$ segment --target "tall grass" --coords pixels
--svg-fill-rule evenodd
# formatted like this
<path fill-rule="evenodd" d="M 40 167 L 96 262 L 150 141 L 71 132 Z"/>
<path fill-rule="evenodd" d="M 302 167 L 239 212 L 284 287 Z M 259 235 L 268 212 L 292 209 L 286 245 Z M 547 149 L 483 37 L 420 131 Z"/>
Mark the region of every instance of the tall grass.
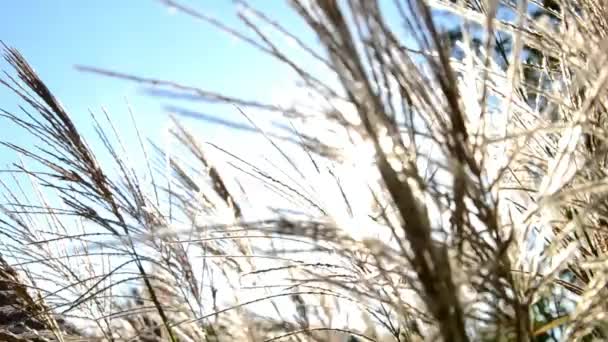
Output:
<path fill-rule="evenodd" d="M 98 137 L 107 151 L 93 151 L 68 114 L 19 52 L 5 46 L 5 58 L 18 76 L 7 73 L 1 82 L 29 106 L 18 112 L 2 111 L 2 116 L 41 142 L 32 148 L 2 142 L 25 159 L 5 174 L 2 231 L 5 236 L 2 255 L 22 274 L 22 283 L 45 309 L 31 312 L 58 313 L 81 328 L 79 333 L 65 330 L 52 314 L 42 319 L 58 340 L 72 335 L 111 341 L 332 341 L 443 341 L 601 340 L 606 338 L 606 274 L 607 232 L 605 113 L 607 6 L 602 1 L 554 1 L 549 9 L 537 1 L 477 1 L 409 0 L 389 2 L 366 0 L 335 1 L 293 0 L 288 2 L 316 37 L 318 46 L 310 46 L 270 12 L 257 9 L 243 0 L 234 1 L 246 33 L 174 0 L 161 1 L 181 14 L 214 26 L 263 52 L 295 73 L 303 87 L 304 99 L 287 105 L 240 98 L 166 80 L 92 67 L 79 69 L 152 87 L 156 94 L 225 103 L 248 119 L 250 111 L 263 110 L 285 115 L 289 137 L 280 138 L 251 122 L 255 130 L 266 139 L 274 159 L 264 165 L 209 142 L 203 142 L 176 118 L 168 132 L 179 147 L 172 149 L 145 143 L 138 131 L 135 138 L 147 164 L 135 169 L 120 135 L 105 112 L 93 116 Z M 447 12 L 463 32 L 458 42 L 447 41 L 438 14 Z M 321 67 L 319 73 L 296 62 L 295 51 L 279 44 L 284 37 Z M 537 64 L 528 63 L 529 47 L 541 51 Z M 544 11 L 547 20 L 532 18 L 530 9 Z M 501 49 L 500 37 L 510 36 L 510 49 Z M 387 20 L 388 7 L 398 23 Z M 109 152 L 109 164 L 97 157 Z"/>

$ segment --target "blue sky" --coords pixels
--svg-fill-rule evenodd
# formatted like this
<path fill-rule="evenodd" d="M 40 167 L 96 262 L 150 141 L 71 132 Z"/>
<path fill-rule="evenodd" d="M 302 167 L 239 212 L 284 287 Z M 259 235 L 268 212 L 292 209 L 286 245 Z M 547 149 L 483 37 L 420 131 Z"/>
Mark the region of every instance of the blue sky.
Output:
<path fill-rule="evenodd" d="M 93 131 L 88 109 L 98 112 L 101 105 L 108 108 L 112 118 L 120 128 L 126 129 L 130 123 L 124 98 L 127 97 L 134 108 L 137 120 L 146 135 L 157 138 L 166 115 L 162 106 L 176 103 L 166 99 L 152 98 L 143 94 L 141 87 L 132 83 L 77 71 L 73 65 L 80 64 L 127 72 L 139 75 L 176 81 L 233 95 L 262 100 L 270 95 L 271 88 L 286 78 L 275 61 L 252 48 L 246 46 L 207 24 L 180 13 L 175 13 L 155 0 L 117 0 L 80 2 L 33 0 L 29 1 L 12 1 L 0 11 L 0 38 L 8 45 L 18 48 L 68 110 L 84 134 L 91 137 Z M 214 16 L 229 24 L 238 25 L 233 3 L 226 0 L 184 2 L 187 5 Z M 239 120 L 240 116 L 233 107 L 181 102 L 185 107 L 221 118 Z M 260 4 L 297 30 L 300 23 L 282 1 L 253 1 L 254 6 Z M 26 135 L 20 134 L 5 122 L 0 122 L 1 137 L 24 144 L 30 143 Z M 0 107 L 12 111 L 21 103 L 13 94 L 3 88 L 0 92 Z M 207 125 L 201 128 L 206 140 L 231 132 Z M 1 151 L 0 162 L 3 167 L 14 160 L 14 155 Z M 11 71 L 4 62 L 1 68 Z M 187 125 L 195 124 L 190 120 Z"/>

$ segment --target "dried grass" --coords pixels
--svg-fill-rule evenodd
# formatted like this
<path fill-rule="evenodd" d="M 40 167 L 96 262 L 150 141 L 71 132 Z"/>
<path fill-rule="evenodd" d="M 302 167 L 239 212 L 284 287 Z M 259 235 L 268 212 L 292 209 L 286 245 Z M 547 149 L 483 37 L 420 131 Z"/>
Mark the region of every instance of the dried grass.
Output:
<path fill-rule="evenodd" d="M 180 147 L 176 152 L 155 146 L 155 154 L 137 137 L 147 161 L 146 170 L 134 170 L 112 124 L 94 123 L 119 175 L 110 177 L 60 104 L 17 50 L 5 47 L 5 58 L 16 70 L 18 79 L 7 73 L 1 82 L 31 107 L 19 113 L 3 111 L 3 116 L 45 144 L 32 149 L 2 142 L 38 166 L 30 167 L 17 162 L 12 171 L 17 186 L 5 185 L 3 232 L 7 238 L 2 253 L 28 276 L 28 284 L 55 284 L 54 288 L 39 288 L 40 300 L 67 317 L 86 318 L 93 328 L 90 334 L 109 341 L 152 340 L 191 341 L 327 341 L 342 338 L 352 341 L 478 341 L 606 339 L 605 309 L 607 234 L 605 110 L 607 6 L 595 0 L 549 2 L 408 0 L 391 3 L 401 26 L 390 25 L 378 1 L 289 1 L 293 8 L 319 41 L 320 53 L 270 14 L 238 0 L 239 18 L 248 30 L 246 34 L 177 1 L 163 0 L 165 4 L 236 37 L 290 68 L 311 95 L 310 103 L 285 106 L 231 96 L 175 82 L 89 67 L 79 69 L 152 87 L 157 94 L 231 104 L 249 120 L 249 111 L 262 110 L 281 113 L 290 120 L 289 138 L 284 141 L 254 125 L 277 155 L 274 167 L 264 167 L 213 144 L 201 142 L 176 119 L 170 133 Z M 287 38 L 324 68 L 328 75 L 315 74 L 300 65 L 261 26 Z M 452 14 L 463 30 L 461 40 L 452 46 L 437 23 L 438 9 Z M 37 201 L 29 199 L 18 178 L 28 176 Z M 533 19 L 529 9 L 543 7 L 552 21 Z M 533 49 L 541 50 L 536 64 L 529 58 Z M 299 148 L 300 157 L 293 156 L 293 141 Z M 511 39 L 507 50 L 499 37 Z"/>

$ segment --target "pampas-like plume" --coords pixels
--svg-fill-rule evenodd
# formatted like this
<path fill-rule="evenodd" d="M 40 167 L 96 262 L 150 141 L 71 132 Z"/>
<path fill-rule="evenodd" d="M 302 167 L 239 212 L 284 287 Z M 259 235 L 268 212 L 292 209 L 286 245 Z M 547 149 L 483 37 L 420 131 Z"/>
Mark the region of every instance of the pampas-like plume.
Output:
<path fill-rule="evenodd" d="M 17 71 L 19 81 L 8 75 L 2 82 L 35 110 L 19 114 L 3 111 L 3 116 L 46 144 L 34 150 L 3 142 L 10 148 L 40 165 L 34 168 L 15 163 L 16 189 L 6 184 L 3 229 L 10 239 L 5 248 L 38 286 L 51 309 L 89 321 L 95 335 L 106 340 L 173 340 L 328 341 L 342 338 L 351 341 L 512 341 L 606 338 L 606 267 L 608 212 L 606 193 L 606 42 L 608 7 L 599 1 L 482 1 L 406 0 L 387 3 L 371 0 L 295 0 L 287 1 L 318 42 L 315 47 L 272 15 L 242 0 L 234 1 L 245 32 L 174 0 L 161 1 L 179 12 L 211 25 L 261 51 L 293 72 L 306 95 L 281 104 L 238 98 L 175 82 L 91 67 L 79 69 L 152 87 L 155 95 L 231 104 L 269 143 L 269 166 L 212 143 L 203 143 L 176 118 L 169 133 L 179 147 L 175 151 L 152 144 L 158 154 L 150 154 L 137 135 L 147 163 L 144 171 L 132 168 L 114 126 L 106 128 L 95 119 L 97 131 L 119 173 L 111 179 L 66 112 L 17 51 L 6 48 L 6 59 Z M 262 129 L 249 115 L 257 110 L 285 114 L 287 137 Z M 20 198 L 19 174 L 28 176 L 40 203 Z M 320 73 L 297 62 L 295 48 L 319 65 Z M 53 270 L 54 279 L 44 278 L 36 268 Z M 456 41 L 447 38 L 450 25 L 457 28 Z M 278 37 L 287 38 L 291 50 L 281 45 Z M 76 228 L 66 226 L 69 219 L 76 217 Z"/>

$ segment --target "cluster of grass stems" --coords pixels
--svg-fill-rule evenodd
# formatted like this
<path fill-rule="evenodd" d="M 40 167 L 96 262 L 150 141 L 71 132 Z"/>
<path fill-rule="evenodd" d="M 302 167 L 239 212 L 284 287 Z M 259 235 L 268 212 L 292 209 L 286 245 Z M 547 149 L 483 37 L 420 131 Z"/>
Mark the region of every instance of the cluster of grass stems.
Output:
<path fill-rule="evenodd" d="M 606 101 L 608 6 L 599 0 L 556 0 L 551 8 L 536 0 L 344 0 L 292 0 L 287 2 L 315 36 L 317 45 L 309 45 L 269 11 L 258 10 L 243 0 L 234 1 L 245 32 L 174 0 L 163 0 L 179 13 L 228 33 L 294 71 L 309 103 L 278 104 L 231 96 L 172 81 L 91 67 L 80 70 L 136 83 L 164 95 L 225 104 L 244 115 L 262 111 L 279 113 L 289 122 L 288 137 L 276 137 L 253 124 L 275 155 L 275 167 L 261 165 L 211 142 L 203 142 L 176 118 L 169 131 L 175 149 L 134 136 L 145 162 L 136 168 L 124 141 L 105 111 L 92 115 L 98 137 L 82 136 L 68 113 L 17 50 L 5 46 L 4 57 L 13 68 L 0 82 L 21 99 L 20 111 L 2 111 L 3 127 L 20 127 L 39 143 L 32 147 L 1 142 L 22 158 L 2 174 L 2 256 L 17 270 L 57 340 L 69 340 L 55 320 L 60 315 L 79 327 L 81 338 L 112 341 L 492 341 L 602 340 L 608 338 L 607 266 L 608 230 Z M 463 32 L 458 42 L 450 41 L 437 21 L 441 13 Z M 295 61 L 294 50 L 320 65 L 316 73 Z M 94 151 L 86 141 L 93 137 L 101 141 L 106 151 Z M 542 52 L 534 64 L 526 57 L 531 48 Z M 530 17 L 531 9 L 545 12 L 545 21 Z M 509 49 L 500 49 L 503 37 L 509 37 Z M 288 50 L 275 37 L 292 41 Z"/>

